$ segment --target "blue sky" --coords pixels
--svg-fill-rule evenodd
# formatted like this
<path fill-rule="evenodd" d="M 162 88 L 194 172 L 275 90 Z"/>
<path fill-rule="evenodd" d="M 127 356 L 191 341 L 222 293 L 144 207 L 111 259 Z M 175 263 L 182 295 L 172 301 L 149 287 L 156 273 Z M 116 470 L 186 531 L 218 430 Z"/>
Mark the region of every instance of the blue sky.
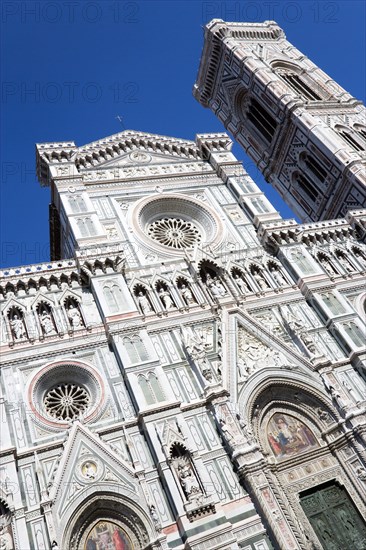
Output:
<path fill-rule="evenodd" d="M 2 6 L 1 70 L 2 74 L 1 173 L 1 267 L 48 261 L 49 257 L 48 212 L 50 190 L 39 186 L 35 174 L 35 143 L 72 140 L 81 145 L 126 129 L 133 129 L 194 140 L 195 133 L 223 131 L 223 127 L 210 111 L 200 106 L 192 96 L 192 89 L 197 72 L 203 41 L 203 25 L 213 18 L 242 21 L 276 20 L 284 29 L 289 40 L 358 99 L 365 100 L 365 1 L 287 1 L 275 0 L 238 2 L 198 1 L 179 2 L 151 1 L 133 2 L 73 0 L 13 1 L 3 0 Z M 235 145 L 234 152 L 284 217 L 292 217 L 291 213 L 270 186 L 264 182 L 240 148 Z M 123 117 L 123 125 L 116 119 L 117 115 Z"/>

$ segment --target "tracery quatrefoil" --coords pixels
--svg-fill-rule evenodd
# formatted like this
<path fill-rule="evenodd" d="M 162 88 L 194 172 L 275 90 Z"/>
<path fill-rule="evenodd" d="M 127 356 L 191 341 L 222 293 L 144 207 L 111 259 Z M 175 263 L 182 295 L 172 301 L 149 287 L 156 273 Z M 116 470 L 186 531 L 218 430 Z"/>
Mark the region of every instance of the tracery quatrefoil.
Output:
<path fill-rule="evenodd" d="M 149 225 L 147 232 L 149 236 L 161 244 L 178 249 L 192 248 L 197 243 L 201 242 L 201 235 L 199 230 L 192 222 L 177 218 L 162 218 L 164 219 L 157 220 Z"/>
<path fill-rule="evenodd" d="M 64 420 L 68 421 L 76 418 L 81 414 L 85 413 L 89 406 L 90 400 L 89 393 L 82 386 L 71 384 L 60 384 L 47 392 L 44 399 L 45 409 L 50 416 L 58 420 Z"/>

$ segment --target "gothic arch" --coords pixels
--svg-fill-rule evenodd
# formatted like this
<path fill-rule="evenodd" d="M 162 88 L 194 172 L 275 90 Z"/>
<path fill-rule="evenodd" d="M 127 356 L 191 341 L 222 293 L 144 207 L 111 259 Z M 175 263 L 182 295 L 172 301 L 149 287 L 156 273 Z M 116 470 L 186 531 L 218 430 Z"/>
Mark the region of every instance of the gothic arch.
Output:
<path fill-rule="evenodd" d="M 113 485 L 107 484 L 104 491 L 96 490 L 91 496 L 89 491 L 89 496 L 82 495 L 69 512 L 60 547 L 72 550 L 84 550 L 88 537 L 93 532 L 97 532 L 97 524 L 112 525 L 114 529 L 121 531 L 130 545 L 126 545 L 126 550 L 142 550 L 150 542 L 158 537 L 151 519 L 138 498 L 129 496 L 120 486 L 117 494 Z M 157 548 L 161 548 L 159 542 Z"/>
<path fill-rule="evenodd" d="M 331 400 L 324 392 L 319 383 L 309 380 L 309 375 L 305 372 L 300 372 L 296 373 L 293 371 L 287 376 L 277 371 L 277 373 L 266 371 L 256 373 L 248 382 L 245 386 L 239 397 L 239 403 L 245 403 L 245 412 L 248 419 L 252 424 L 255 431 L 260 435 L 260 429 L 259 425 L 264 409 L 272 403 L 278 402 L 283 405 L 287 404 L 292 407 L 299 408 L 303 407 L 316 425 L 321 426 L 318 413 L 319 409 L 324 410 L 331 419 L 338 419 L 339 415 L 334 408 Z"/>

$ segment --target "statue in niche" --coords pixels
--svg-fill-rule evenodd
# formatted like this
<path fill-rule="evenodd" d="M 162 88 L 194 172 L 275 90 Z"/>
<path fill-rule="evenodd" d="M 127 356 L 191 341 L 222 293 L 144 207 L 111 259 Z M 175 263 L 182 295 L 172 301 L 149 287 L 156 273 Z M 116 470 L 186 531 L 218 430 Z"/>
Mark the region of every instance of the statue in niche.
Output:
<path fill-rule="evenodd" d="M 226 418 L 220 418 L 219 422 L 221 431 L 224 438 L 228 445 L 232 447 L 239 445 L 244 443 L 244 439 L 242 434 L 236 425 L 234 419 L 227 415 Z"/>
<path fill-rule="evenodd" d="M 49 311 L 45 308 L 44 308 L 40 311 L 39 315 L 40 323 L 44 333 L 46 336 L 50 335 L 55 334 L 55 330 L 53 320 L 50 311 Z"/>
<path fill-rule="evenodd" d="M 336 275 L 339 273 L 333 265 L 331 261 L 328 257 L 324 255 L 320 255 L 319 258 L 321 264 L 330 275 Z"/>
<path fill-rule="evenodd" d="M 171 296 L 171 295 L 168 290 L 162 287 L 161 287 L 158 293 L 165 310 L 167 311 L 171 309 L 175 308 L 175 305 Z"/>
<path fill-rule="evenodd" d="M 149 301 L 146 295 L 141 291 L 139 291 L 137 296 L 137 300 L 141 311 L 144 315 L 153 311 Z"/>
<path fill-rule="evenodd" d="M 196 303 L 196 301 L 189 287 L 184 283 L 182 283 L 180 287 L 180 293 L 183 299 L 187 305 L 191 305 L 195 303 Z"/>
<path fill-rule="evenodd" d="M 73 329 L 77 329 L 84 326 L 84 325 L 79 309 L 72 304 L 70 304 L 67 310 L 67 315 L 70 322 L 70 324 Z"/>
<path fill-rule="evenodd" d="M 337 259 L 344 269 L 348 272 L 352 272 L 354 271 L 354 267 L 353 266 L 346 256 L 346 255 L 341 252 L 337 251 L 336 250 L 336 255 Z"/>
<path fill-rule="evenodd" d="M 276 265 L 271 265 L 270 267 L 270 271 L 273 278 L 276 284 L 280 287 L 284 286 L 284 285 L 288 284 L 279 267 L 275 266 Z"/>
<path fill-rule="evenodd" d="M 245 281 L 238 273 L 234 273 L 233 276 L 234 280 L 238 287 L 241 294 L 246 295 L 250 290 L 247 283 Z"/>
<path fill-rule="evenodd" d="M 10 325 L 12 333 L 15 339 L 18 340 L 26 337 L 26 331 L 23 318 L 20 317 L 17 313 L 13 313 L 10 319 Z"/>
<path fill-rule="evenodd" d="M 354 255 L 364 269 L 366 266 L 366 260 L 365 256 L 362 251 L 357 248 L 353 248 L 352 251 Z"/>
<path fill-rule="evenodd" d="M 213 279 L 209 273 L 208 273 L 206 277 L 206 285 L 207 287 L 210 291 L 213 297 L 218 298 L 222 297 L 228 294 L 225 288 L 217 276 L 214 276 Z"/>
<path fill-rule="evenodd" d="M 197 495 L 202 493 L 199 483 L 196 477 L 193 472 L 192 468 L 188 461 L 183 459 L 178 462 L 177 467 L 178 478 L 179 478 L 181 485 L 188 500 L 192 500 Z"/>
<path fill-rule="evenodd" d="M 260 290 L 266 290 L 271 287 L 264 277 L 262 270 L 254 268 L 251 271 L 252 275 Z"/>

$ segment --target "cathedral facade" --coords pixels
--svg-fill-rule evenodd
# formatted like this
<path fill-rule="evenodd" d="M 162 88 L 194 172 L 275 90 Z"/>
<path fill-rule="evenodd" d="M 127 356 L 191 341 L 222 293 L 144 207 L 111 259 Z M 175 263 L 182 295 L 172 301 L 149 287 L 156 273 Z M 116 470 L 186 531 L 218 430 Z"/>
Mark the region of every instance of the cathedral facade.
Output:
<path fill-rule="evenodd" d="M 126 130 L 78 148 L 74 142 L 37 144 L 37 172 L 41 184 L 50 187 L 51 262 L 6 269 L 1 272 L 1 395 L 0 538 L 2 550 L 230 550 L 361 549 L 366 547 L 366 414 L 365 333 L 366 211 L 350 210 L 342 219 L 302 224 L 281 217 L 231 152 L 232 140 L 225 134 L 200 134 L 192 141 Z"/>

